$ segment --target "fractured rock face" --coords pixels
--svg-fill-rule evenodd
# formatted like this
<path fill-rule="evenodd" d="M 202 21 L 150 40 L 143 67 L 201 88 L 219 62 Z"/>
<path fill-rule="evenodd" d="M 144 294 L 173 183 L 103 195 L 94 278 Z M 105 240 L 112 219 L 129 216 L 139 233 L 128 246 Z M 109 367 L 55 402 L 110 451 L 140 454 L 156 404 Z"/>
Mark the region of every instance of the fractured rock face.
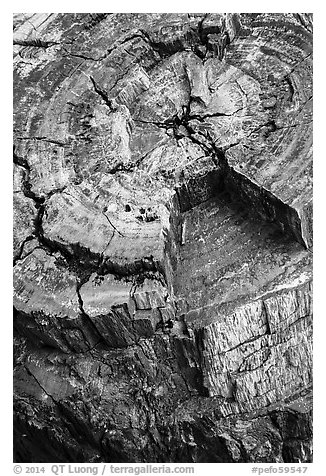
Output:
<path fill-rule="evenodd" d="M 18 14 L 14 16 L 14 197 L 15 459 L 20 462 L 306 462 L 312 459 L 311 427 L 312 341 L 312 22 L 310 14 Z"/>
<path fill-rule="evenodd" d="M 14 305 L 16 310 L 15 323 L 20 332 L 39 344 L 53 346 L 64 351 L 75 351 L 86 350 L 99 340 L 92 326 L 81 312 L 78 298 L 76 277 L 63 268 L 62 264 L 58 265 L 55 257 L 49 255 L 41 249 L 35 249 L 32 253 L 16 264 L 14 271 L 15 290 Z"/>

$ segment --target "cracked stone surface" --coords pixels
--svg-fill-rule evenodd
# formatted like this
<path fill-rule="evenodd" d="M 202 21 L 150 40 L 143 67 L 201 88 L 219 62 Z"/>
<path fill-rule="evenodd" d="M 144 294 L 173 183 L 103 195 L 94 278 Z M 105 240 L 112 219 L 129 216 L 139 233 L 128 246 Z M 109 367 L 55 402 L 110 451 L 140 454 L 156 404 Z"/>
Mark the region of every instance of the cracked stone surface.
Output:
<path fill-rule="evenodd" d="M 312 462 L 312 14 L 14 14 L 14 358 L 14 458 L 19 462 Z"/>

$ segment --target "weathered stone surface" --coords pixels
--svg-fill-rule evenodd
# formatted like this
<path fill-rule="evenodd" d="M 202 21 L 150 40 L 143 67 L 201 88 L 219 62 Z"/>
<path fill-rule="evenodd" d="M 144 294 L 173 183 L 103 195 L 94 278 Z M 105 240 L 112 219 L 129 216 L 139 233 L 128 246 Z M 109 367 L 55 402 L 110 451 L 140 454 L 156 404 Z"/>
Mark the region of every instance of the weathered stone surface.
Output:
<path fill-rule="evenodd" d="M 312 17 L 306 14 L 18 14 L 14 16 L 14 157 L 15 457 L 18 462 L 160 462 L 307 462 L 312 460 L 311 428 L 312 288 Z"/>
<path fill-rule="evenodd" d="M 98 337 L 92 326 L 81 312 L 77 292 L 77 282 L 76 277 L 67 271 L 62 265 L 56 263 L 61 259 L 50 256 L 41 249 L 35 249 L 32 253 L 17 263 L 14 269 L 14 280 L 15 284 L 14 305 L 17 312 L 15 321 L 15 325 L 21 334 L 29 336 L 36 344 L 50 345 L 66 351 L 77 351 L 85 350 L 98 341 Z"/>
<path fill-rule="evenodd" d="M 235 401 L 240 411 L 267 406 L 296 391 L 297 385 L 306 387 L 311 379 L 312 351 L 311 318 L 312 314 L 311 293 L 311 257 L 300 244 L 284 238 L 277 230 L 254 217 L 240 204 L 232 203 L 226 195 L 211 200 L 184 214 L 182 226 L 186 229 L 176 277 L 175 290 L 180 299 L 179 310 L 188 327 L 192 329 L 201 351 L 201 366 L 205 385 L 210 395 L 218 395 Z"/>
<path fill-rule="evenodd" d="M 13 243 L 14 261 L 18 259 L 22 254 L 24 250 L 24 247 L 27 242 L 32 240 L 34 233 L 34 222 L 36 218 L 36 209 L 33 200 L 24 194 L 24 186 L 26 174 L 26 170 L 22 167 L 14 164 L 13 173 L 13 194 L 14 192 L 13 201 Z"/>

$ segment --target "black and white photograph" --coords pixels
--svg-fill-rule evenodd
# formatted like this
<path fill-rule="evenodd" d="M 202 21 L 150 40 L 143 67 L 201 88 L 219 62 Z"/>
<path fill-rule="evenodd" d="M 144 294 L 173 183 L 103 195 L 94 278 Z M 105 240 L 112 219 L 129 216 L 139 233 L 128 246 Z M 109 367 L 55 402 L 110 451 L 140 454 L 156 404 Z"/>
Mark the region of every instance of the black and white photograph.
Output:
<path fill-rule="evenodd" d="M 133 474 L 163 472 L 195 474 L 197 463 L 251 463 L 241 474 L 263 474 L 264 468 L 308 474 L 313 458 L 312 228 L 313 210 L 313 13 L 28 13 L 13 13 L 13 357 L 13 472 L 53 474 L 113 474 L 116 468 L 139 468 Z M 218 464 L 213 473 L 224 475 Z M 213 9 L 228 9 L 222 2 Z"/>

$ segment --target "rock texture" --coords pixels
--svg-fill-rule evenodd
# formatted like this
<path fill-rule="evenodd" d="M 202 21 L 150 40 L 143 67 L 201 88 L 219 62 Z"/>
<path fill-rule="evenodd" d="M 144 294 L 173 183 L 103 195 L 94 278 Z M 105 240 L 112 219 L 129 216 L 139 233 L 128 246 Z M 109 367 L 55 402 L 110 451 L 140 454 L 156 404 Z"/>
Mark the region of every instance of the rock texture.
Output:
<path fill-rule="evenodd" d="M 14 313 L 15 342 L 14 397 L 14 451 L 17 462 L 310 462 L 312 458 L 312 303 L 312 14 L 15 14 L 14 19 Z"/>

